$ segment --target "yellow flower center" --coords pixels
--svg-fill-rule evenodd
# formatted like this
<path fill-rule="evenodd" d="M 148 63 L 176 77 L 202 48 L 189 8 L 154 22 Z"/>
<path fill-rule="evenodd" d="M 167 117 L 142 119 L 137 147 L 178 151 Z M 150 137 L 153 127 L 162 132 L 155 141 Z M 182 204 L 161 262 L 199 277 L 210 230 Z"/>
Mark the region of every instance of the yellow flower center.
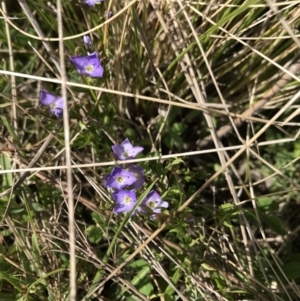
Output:
<path fill-rule="evenodd" d="M 94 70 L 94 66 L 91 64 L 92 65 L 87 65 L 85 68 L 86 71 L 88 72 L 92 72 Z"/>
<path fill-rule="evenodd" d="M 156 203 L 157 202 L 152 201 L 148 202 L 149 207 L 151 208 L 155 208 L 156 207 Z"/>
<path fill-rule="evenodd" d="M 129 205 L 131 203 L 131 199 L 128 195 L 126 198 L 125 196 L 125 204 Z"/>

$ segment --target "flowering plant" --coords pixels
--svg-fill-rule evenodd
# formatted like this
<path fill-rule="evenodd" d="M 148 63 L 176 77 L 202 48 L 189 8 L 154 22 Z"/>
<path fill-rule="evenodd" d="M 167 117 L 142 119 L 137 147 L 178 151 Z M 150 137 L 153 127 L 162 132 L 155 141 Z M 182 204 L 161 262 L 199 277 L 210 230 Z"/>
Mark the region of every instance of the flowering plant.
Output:
<path fill-rule="evenodd" d="M 44 90 L 44 89 L 40 91 L 40 105 L 43 106 L 47 106 L 50 108 L 50 112 L 54 114 L 58 117 L 62 117 L 63 115 L 63 110 L 64 104 L 63 99 L 62 97 L 58 97 L 50 93 L 46 90 Z"/>
<path fill-rule="evenodd" d="M 73 56 L 70 58 L 71 62 L 77 69 L 78 73 L 82 75 L 86 75 L 92 77 L 102 77 L 104 72 L 104 70 L 100 63 L 97 52 L 92 52 L 94 53 L 89 54 L 86 56 Z"/>
<path fill-rule="evenodd" d="M 136 191 L 142 187 L 145 181 L 145 177 L 143 168 L 134 164 L 130 164 L 127 168 L 119 167 L 115 167 L 109 175 L 105 177 L 105 187 L 115 190 L 112 194 L 115 204 L 114 213 L 131 212 L 133 209 L 137 201 L 136 195 Z M 163 208 L 168 208 L 168 202 L 161 200 L 160 196 L 155 190 L 151 190 L 137 207 L 133 214 L 137 211 L 144 214 L 150 214 L 152 220 L 156 220 L 156 214 L 160 214 Z M 143 147 L 137 146 L 133 146 L 129 140 L 125 139 L 121 144 L 112 145 L 113 152 L 117 159 L 122 161 L 128 159 L 134 159 L 137 155 L 143 151 Z"/>

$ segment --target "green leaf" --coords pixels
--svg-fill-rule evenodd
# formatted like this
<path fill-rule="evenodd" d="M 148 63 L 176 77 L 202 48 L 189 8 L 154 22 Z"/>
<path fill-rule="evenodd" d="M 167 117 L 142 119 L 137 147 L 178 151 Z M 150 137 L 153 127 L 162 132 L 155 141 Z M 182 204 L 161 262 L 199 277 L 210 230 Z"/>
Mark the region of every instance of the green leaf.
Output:
<path fill-rule="evenodd" d="M 261 207 L 265 207 L 270 206 L 270 204 L 274 201 L 269 197 L 262 197 L 258 199 L 257 198 L 257 202 L 256 200 L 258 206 Z"/>
<path fill-rule="evenodd" d="M 144 268 L 145 266 L 149 266 L 148 262 L 143 259 L 138 259 L 140 260 L 137 260 L 133 262 L 128 265 L 130 267 L 136 269 Z"/>
<path fill-rule="evenodd" d="M 24 207 L 21 208 L 13 208 L 10 210 L 10 214 L 18 214 L 26 210 L 25 209 Z"/>
<path fill-rule="evenodd" d="M 6 117 L 2 115 L 1 114 L 1 118 L 3 122 L 3 123 L 5 126 L 10 135 L 17 144 L 19 145 L 19 140 L 14 130 L 11 126 Z"/>
<path fill-rule="evenodd" d="M 150 296 L 153 291 L 154 288 L 148 275 L 150 273 L 151 269 L 151 268 L 147 262 L 148 261 L 142 260 L 144 259 L 139 259 L 129 264 L 128 266 L 138 271 L 137 275 L 133 278 L 131 282 L 140 292 L 141 293 L 146 296 Z M 116 297 L 116 299 L 118 299 L 125 295 L 125 293 L 129 290 L 126 288 L 121 291 L 120 291 Z M 126 300 L 131 300 L 127 298 Z"/>
<path fill-rule="evenodd" d="M 34 202 L 32 203 L 32 207 L 35 211 L 39 212 L 46 211 L 45 207 L 42 205 L 38 203 Z"/>
<path fill-rule="evenodd" d="M 294 157 L 297 158 L 300 156 L 300 141 L 298 140 L 296 140 L 294 144 Z"/>
<path fill-rule="evenodd" d="M 91 139 L 91 137 L 88 133 L 84 133 L 77 137 L 75 141 L 73 141 L 72 146 L 73 147 L 75 147 L 79 149 L 83 148 L 90 143 Z"/>
<path fill-rule="evenodd" d="M 32 235 L 32 247 L 35 261 L 38 266 L 40 266 L 40 261 L 41 263 L 40 257 L 40 253 L 41 255 L 40 251 L 38 239 L 36 234 L 35 231 Z"/>
<path fill-rule="evenodd" d="M 46 283 L 45 279 L 46 279 L 51 276 L 57 274 L 67 272 L 69 272 L 67 268 L 60 268 L 55 270 L 54 270 L 46 274 L 39 278 L 35 281 L 31 283 L 27 290 L 27 291 L 31 291 L 35 286 L 41 283 L 41 284 L 45 285 Z"/>
<path fill-rule="evenodd" d="M 47 287 L 48 295 L 48 300 L 46 301 L 56 301 L 56 296 L 55 295 L 50 288 L 51 287 Z"/>
<path fill-rule="evenodd" d="M 150 279 L 148 276 L 149 281 L 141 287 L 139 289 L 140 293 L 146 296 L 150 296 L 154 289 L 154 288 L 151 282 L 150 283 Z M 143 272 L 142 270 L 141 273 Z"/>
<path fill-rule="evenodd" d="M 224 226 L 229 228 L 232 229 L 233 229 L 233 227 L 228 221 L 224 220 L 223 224 Z"/>
<path fill-rule="evenodd" d="M 92 243 L 96 243 L 100 242 L 103 236 L 103 231 L 98 227 L 94 225 L 90 225 L 86 230 L 86 233 L 90 242 Z"/>
<path fill-rule="evenodd" d="M 224 211 L 230 211 L 228 210 L 234 209 L 235 206 L 231 203 L 226 203 L 221 205 L 220 204 L 220 209 Z"/>
<path fill-rule="evenodd" d="M 130 296 L 131 297 L 128 297 L 127 296 L 126 301 L 134 301 L 138 300 L 134 297 Z"/>
<path fill-rule="evenodd" d="M 200 265 L 202 266 L 201 267 L 205 270 L 210 271 L 214 271 L 215 269 L 204 263 Z"/>
<path fill-rule="evenodd" d="M 179 165 L 185 162 L 180 158 L 176 158 L 170 162 L 167 166 L 166 168 L 168 169 L 173 166 Z"/>
<path fill-rule="evenodd" d="M 290 262 L 283 265 L 282 268 L 283 271 L 287 278 L 292 279 L 296 279 L 300 278 L 300 262 L 298 261 Z"/>
<path fill-rule="evenodd" d="M 152 293 L 153 289 L 153 286 L 150 280 L 150 277 L 146 276 L 150 273 L 151 269 L 151 268 L 148 264 L 147 266 L 143 267 L 138 273 L 132 280 L 131 283 L 138 288 L 141 293 L 147 296 L 148 296 Z"/>
<path fill-rule="evenodd" d="M 4 293 L 0 292 L 0 301 L 19 301 L 23 300 L 23 296 L 22 299 L 18 298 L 18 296 L 16 294 L 12 293 Z"/>
<path fill-rule="evenodd" d="M 38 244 L 38 239 L 35 232 L 34 234 L 33 232 L 32 238 L 32 242 L 33 252 L 37 254 L 40 254 L 39 243 Z"/>
<path fill-rule="evenodd" d="M 261 215 L 262 220 L 275 232 L 280 235 L 285 235 L 286 233 L 286 231 L 284 227 L 283 228 L 283 223 L 278 217 L 274 216 L 265 215 Z"/>
<path fill-rule="evenodd" d="M 175 287 L 182 275 L 181 271 L 180 269 L 176 269 L 176 270 L 172 277 L 172 282 L 174 283 Z M 165 294 L 170 296 L 174 294 L 174 289 L 169 285 L 168 285 L 164 293 L 165 296 Z"/>
<path fill-rule="evenodd" d="M 96 223 L 100 225 L 103 225 L 104 223 L 103 219 L 98 213 L 94 212 L 92 212 L 92 218 L 95 222 Z"/>
<path fill-rule="evenodd" d="M 2 174 L 2 187 L 5 188 L 11 187 L 13 184 L 13 178 L 12 173 L 6 173 Z M 12 169 L 10 160 L 5 154 L 1 154 L 3 155 L 0 155 L 0 165 L 2 170 L 10 170 Z"/>
<path fill-rule="evenodd" d="M 19 277 L 15 277 L 10 274 L 7 274 L 7 273 L 0 270 L 0 280 L 5 280 L 11 284 L 12 286 L 20 292 L 22 292 L 23 291 L 21 286 L 20 285 L 20 281 Z"/>
<path fill-rule="evenodd" d="M 173 301 L 174 299 L 174 297 L 169 295 L 164 295 L 164 297 L 165 301 Z"/>
<path fill-rule="evenodd" d="M 258 198 L 256 201 L 258 207 L 264 210 L 276 209 L 277 205 L 271 197 L 260 197 L 262 198 Z"/>

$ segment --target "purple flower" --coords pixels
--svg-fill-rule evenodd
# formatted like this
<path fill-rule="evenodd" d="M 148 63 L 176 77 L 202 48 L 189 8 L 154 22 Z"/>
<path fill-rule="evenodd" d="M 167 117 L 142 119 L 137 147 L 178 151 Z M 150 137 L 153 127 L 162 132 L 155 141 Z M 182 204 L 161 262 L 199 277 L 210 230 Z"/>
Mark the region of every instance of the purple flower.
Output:
<path fill-rule="evenodd" d="M 142 201 L 138 210 L 144 213 L 148 213 L 150 211 L 151 213 L 155 213 L 152 215 L 151 214 L 151 219 L 154 220 L 156 219 L 156 215 L 155 214 L 160 214 L 163 207 L 164 208 L 168 208 L 169 205 L 168 202 L 164 201 L 162 201 L 158 193 L 153 190 L 151 191 L 150 191 L 143 201 Z"/>
<path fill-rule="evenodd" d="M 77 69 L 80 75 L 87 75 L 91 77 L 102 77 L 103 75 L 104 70 L 100 63 L 97 52 L 92 52 L 94 53 L 89 54 L 86 56 L 72 56 L 70 59 L 72 63 Z"/>
<path fill-rule="evenodd" d="M 85 3 L 90 6 L 95 6 L 95 4 L 103 2 L 105 0 L 84 0 Z"/>
<path fill-rule="evenodd" d="M 112 11 L 108 11 L 107 14 L 106 12 L 104 16 L 108 18 L 108 19 L 112 17 L 113 15 Z"/>
<path fill-rule="evenodd" d="M 83 40 L 85 44 L 86 44 L 89 49 L 91 49 L 91 46 L 92 42 L 91 44 L 91 39 L 88 35 L 84 35 L 86 36 L 83 36 Z"/>
<path fill-rule="evenodd" d="M 107 177 L 104 185 L 109 188 L 116 189 L 121 189 L 127 186 L 131 185 L 137 180 L 133 173 L 124 169 L 120 167 L 115 167 L 112 171 L 110 175 Z"/>
<path fill-rule="evenodd" d="M 40 105 L 43 106 L 49 106 L 50 108 L 50 112 L 54 114 L 58 117 L 62 117 L 63 115 L 63 108 L 64 106 L 63 99 L 62 97 L 58 97 L 53 95 L 46 90 L 41 90 L 40 93 Z"/>
<path fill-rule="evenodd" d="M 112 148 L 113 151 L 116 156 L 119 160 L 134 159 L 139 153 L 143 151 L 143 147 L 138 147 L 140 146 L 135 147 L 131 144 L 129 140 L 127 138 L 119 145 L 113 145 Z"/>
<path fill-rule="evenodd" d="M 186 218 L 186 222 L 189 224 L 195 223 L 196 221 L 195 217 L 191 216 L 190 216 Z"/>
<path fill-rule="evenodd" d="M 129 212 L 131 211 L 136 203 L 136 195 L 134 190 L 129 191 L 121 190 L 117 190 L 119 191 L 115 191 L 112 195 L 116 203 L 114 210 L 114 213 Z"/>
<path fill-rule="evenodd" d="M 133 164 L 129 166 L 127 170 L 133 174 L 137 180 L 132 184 L 133 188 L 138 189 L 142 187 L 145 181 L 144 171 L 143 168 L 140 167 L 136 165 Z"/>

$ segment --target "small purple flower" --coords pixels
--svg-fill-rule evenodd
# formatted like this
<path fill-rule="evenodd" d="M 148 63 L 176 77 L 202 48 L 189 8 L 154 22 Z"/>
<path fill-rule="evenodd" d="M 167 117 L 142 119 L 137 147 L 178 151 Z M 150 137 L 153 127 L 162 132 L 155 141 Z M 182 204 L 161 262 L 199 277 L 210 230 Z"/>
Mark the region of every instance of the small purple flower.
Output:
<path fill-rule="evenodd" d="M 150 209 L 150 212 L 154 213 L 152 216 L 151 214 L 151 219 L 154 220 L 156 219 L 156 215 L 155 214 L 160 214 L 163 207 L 164 208 L 168 208 L 169 205 L 168 202 L 164 201 L 162 201 L 158 193 L 153 190 L 148 193 L 148 194 L 145 198 L 140 205 L 139 210 L 140 211 L 144 213 L 148 213 Z"/>
<path fill-rule="evenodd" d="M 97 52 L 92 52 L 94 53 L 89 54 L 86 56 L 72 56 L 70 59 L 72 63 L 77 69 L 80 75 L 87 75 L 91 77 L 102 77 L 103 75 L 104 70 L 100 63 Z"/>
<path fill-rule="evenodd" d="M 85 3 L 90 6 L 94 6 L 98 3 L 100 3 L 104 1 L 105 0 L 84 0 Z"/>
<path fill-rule="evenodd" d="M 129 166 L 127 170 L 133 174 L 135 175 L 136 180 L 132 185 L 133 188 L 138 189 L 142 187 L 145 181 L 145 177 L 143 168 L 140 167 L 136 165 L 133 164 Z"/>
<path fill-rule="evenodd" d="M 139 147 L 139 146 L 134 147 L 127 138 L 119 145 L 113 145 L 112 148 L 113 151 L 116 156 L 119 160 L 134 159 L 139 153 L 143 151 L 143 147 Z"/>
<path fill-rule="evenodd" d="M 108 18 L 108 19 L 112 17 L 113 15 L 112 11 L 108 11 L 107 14 L 106 12 L 104 16 Z"/>
<path fill-rule="evenodd" d="M 87 46 L 90 50 L 91 48 L 91 44 L 92 46 L 91 39 L 88 35 L 84 35 L 86 36 L 83 36 L 83 41 Z"/>
<path fill-rule="evenodd" d="M 63 99 L 62 97 L 58 97 L 53 95 L 46 90 L 41 90 L 40 93 L 40 105 L 43 106 L 49 106 L 50 108 L 50 112 L 54 114 L 58 117 L 62 117 L 63 115 L 63 108 L 64 106 Z"/>
<path fill-rule="evenodd" d="M 114 210 L 114 213 L 129 212 L 132 210 L 136 203 L 136 195 L 134 190 L 129 191 L 125 190 L 117 190 L 119 191 L 115 191 L 112 195 L 116 203 Z"/>
<path fill-rule="evenodd" d="M 186 218 L 186 222 L 189 224 L 195 223 L 196 221 L 195 217 L 191 216 L 190 216 Z"/>
<path fill-rule="evenodd" d="M 112 171 L 111 173 L 106 179 L 104 186 L 109 188 L 116 189 L 121 189 L 127 186 L 131 185 L 137 180 L 133 173 L 124 169 L 120 167 L 115 167 Z"/>

